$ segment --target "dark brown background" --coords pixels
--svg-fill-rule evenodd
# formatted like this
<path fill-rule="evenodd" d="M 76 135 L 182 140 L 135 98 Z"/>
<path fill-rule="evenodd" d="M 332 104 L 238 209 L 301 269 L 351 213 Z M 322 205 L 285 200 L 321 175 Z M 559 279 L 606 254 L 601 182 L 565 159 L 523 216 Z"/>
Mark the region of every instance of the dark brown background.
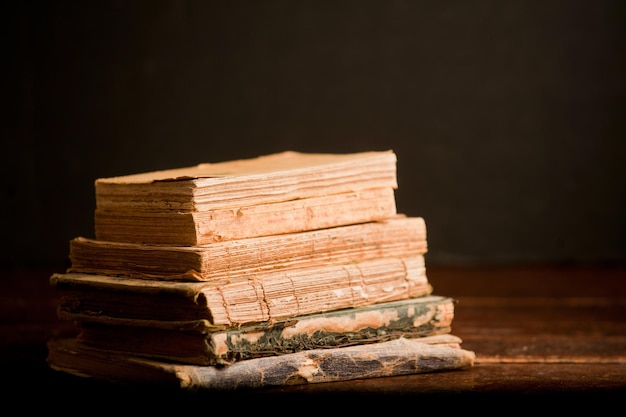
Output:
<path fill-rule="evenodd" d="M 261 155 L 288 149 L 317 152 L 349 152 L 392 149 L 398 154 L 398 209 L 406 214 L 425 217 L 429 229 L 430 265 L 626 262 L 626 83 L 625 6 L 621 1 L 271 1 L 99 1 L 3 2 L 2 10 L 1 136 L 3 161 L 0 176 L 2 230 L 1 266 L 64 265 L 72 236 L 92 236 L 95 178 Z"/>

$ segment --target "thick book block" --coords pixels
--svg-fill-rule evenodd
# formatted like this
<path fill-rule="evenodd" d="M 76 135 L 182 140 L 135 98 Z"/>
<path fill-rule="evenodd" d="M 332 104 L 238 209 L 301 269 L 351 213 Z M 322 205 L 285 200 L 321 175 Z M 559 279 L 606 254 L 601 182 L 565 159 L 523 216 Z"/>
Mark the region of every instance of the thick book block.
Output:
<path fill-rule="evenodd" d="M 213 331 L 203 326 L 182 325 L 165 322 L 153 327 L 110 324 L 84 321 L 79 323 L 80 332 L 78 336 L 79 343 L 104 350 L 183 363 L 203 365 L 223 365 L 259 357 L 280 355 L 318 348 L 343 347 L 357 344 L 378 343 L 399 338 L 418 338 L 425 343 L 439 343 L 442 339 L 426 337 L 450 333 L 454 313 L 455 299 L 435 295 L 377 304 L 370 306 L 295 317 L 286 320 L 239 326 Z"/>
<path fill-rule="evenodd" d="M 308 154 L 291 151 L 249 159 L 199 165 L 185 168 L 109 178 L 96 179 L 95 236 L 97 240 L 118 242 L 190 246 L 229 240 L 306 231 L 386 219 L 396 214 L 395 190 L 397 186 L 396 173 L 396 156 L 392 151 L 345 154 Z"/>
<path fill-rule="evenodd" d="M 99 240 L 135 243 L 173 245 L 198 245 L 229 240 L 299 232 L 386 219 L 397 214 L 394 190 L 390 188 L 376 188 L 330 195 L 249 206 L 240 206 L 196 212 L 143 212 L 138 210 L 118 211 L 95 210 L 95 236 Z"/>
<path fill-rule="evenodd" d="M 211 325 L 229 326 L 254 322 L 274 321 L 296 316 L 371 305 L 376 303 L 429 295 L 433 289 L 427 279 L 423 255 L 411 257 L 392 257 L 303 268 L 249 274 L 229 279 L 203 282 L 181 282 L 139 279 L 101 275 L 69 273 L 51 275 L 50 282 L 62 295 L 58 310 L 59 317 L 74 320 L 106 321 L 110 318 L 138 320 L 148 323 L 152 321 L 178 321 L 205 320 Z"/>
<path fill-rule="evenodd" d="M 342 154 L 306 153 L 288 151 L 254 158 L 203 164 L 188 167 L 99 179 L 95 180 L 96 206 L 97 210 L 116 211 L 177 212 L 198 212 L 238 207 L 244 207 L 331 195 L 378 188 L 397 188 L 396 155 L 391 151 L 378 151 Z"/>
<path fill-rule="evenodd" d="M 48 344 L 48 364 L 52 369 L 81 377 L 87 377 L 124 384 L 141 384 L 174 388 L 178 390 L 195 392 L 207 390 L 229 390 L 322 383 L 466 369 L 473 366 L 475 358 L 474 352 L 460 348 L 460 339 L 454 340 L 451 344 L 423 343 L 416 339 L 399 338 L 388 342 L 324 349 L 314 349 L 283 355 L 252 359 L 225 366 L 213 366 L 180 364 L 128 355 L 121 355 L 79 346 L 74 339 L 53 339 Z"/>
<path fill-rule="evenodd" d="M 80 237 L 70 240 L 70 267 L 67 272 L 113 275 L 149 279 L 204 281 L 229 278 L 257 272 L 305 267 L 335 263 L 342 263 L 382 257 L 423 255 L 427 252 L 426 229 L 424 218 L 399 215 L 379 222 L 371 222 L 303 232 L 225 241 L 193 246 L 175 246 L 153 245 L 101 241 Z"/>

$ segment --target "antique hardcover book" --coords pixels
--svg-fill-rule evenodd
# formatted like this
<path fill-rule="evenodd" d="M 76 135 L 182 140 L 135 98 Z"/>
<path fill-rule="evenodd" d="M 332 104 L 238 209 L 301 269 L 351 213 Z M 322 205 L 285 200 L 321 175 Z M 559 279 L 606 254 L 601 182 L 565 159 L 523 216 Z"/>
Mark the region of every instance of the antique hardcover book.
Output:
<path fill-rule="evenodd" d="M 149 245 L 103 241 L 79 237 L 70 240 L 70 272 L 125 276 L 148 279 L 204 281 L 234 277 L 244 274 L 292 268 L 307 267 L 332 263 L 342 263 L 382 257 L 423 255 L 427 252 L 426 229 L 424 219 L 420 217 L 407 217 L 401 214 L 384 220 L 303 232 L 225 241 L 193 246 Z"/>
<path fill-rule="evenodd" d="M 362 307 L 294 317 L 284 320 L 231 327 L 223 330 L 215 330 L 201 324 L 194 326 L 190 323 L 185 327 L 167 322 L 152 326 L 135 326 L 104 323 L 83 321 L 78 324 L 80 331 L 77 337 L 80 344 L 114 352 L 167 360 L 173 362 L 203 365 L 224 365 L 243 360 L 266 356 L 273 356 L 318 348 L 342 347 L 359 344 L 382 342 L 399 338 L 421 338 L 423 342 L 437 342 L 441 340 L 431 336 L 449 333 L 454 315 L 455 300 L 447 297 L 431 295 Z"/>
<path fill-rule="evenodd" d="M 456 370 L 473 367 L 476 354 L 460 347 L 461 340 L 451 335 L 441 335 L 450 341 L 437 343 L 425 343 L 417 339 L 400 338 L 385 342 L 324 349 L 305 350 L 278 356 L 263 357 L 241 361 L 225 366 L 216 366 L 181 364 L 129 355 L 122 355 L 78 345 L 74 338 L 49 340 L 47 362 L 52 369 L 82 377 L 88 377 L 125 384 L 134 383 L 150 385 L 167 386 L 185 391 L 223 390 L 309 384 Z"/>
<path fill-rule="evenodd" d="M 227 240 L 305 231 L 385 219 L 396 214 L 395 190 L 397 186 L 396 173 L 396 156 L 392 151 L 345 154 L 309 154 L 290 151 L 249 159 L 210 164 L 202 164 L 192 167 L 117 177 L 96 179 L 95 236 L 97 240 L 136 243 L 180 245 L 198 245 Z"/>
<path fill-rule="evenodd" d="M 230 326 L 249 323 L 279 320 L 299 315 L 310 314 L 428 295 L 433 291 L 427 279 L 423 254 L 418 256 L 377 258 L 367 260 L 247 274 L 227 279 L 199 282 L 153 280 L 78 273 L 53 274 L 50 278 L 51 286 L 59 290 L 62 296 L 58 308 L 59 318 L 80 320 L 86 318 L 92 321 L 106 321 L 113 317 L 145 322 L 169 320 L 177 321 L 205 320 L 211 325 Z"/>

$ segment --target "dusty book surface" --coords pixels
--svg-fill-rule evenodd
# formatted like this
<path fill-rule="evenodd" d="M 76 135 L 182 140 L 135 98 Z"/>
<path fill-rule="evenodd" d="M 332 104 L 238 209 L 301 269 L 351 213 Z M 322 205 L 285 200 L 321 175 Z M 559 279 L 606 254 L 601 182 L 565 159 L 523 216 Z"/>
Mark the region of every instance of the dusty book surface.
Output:
<path fill-rule="evenodd" d="M 230 390 L 242 388 L 252 388 L 309 384 L 446 371 L 459 370 L 473 366 L 475 358 L 474 352 L 460 348 L 458 343 L 452 345 L 423 343 L 416 339 L 399 338 L 392 341 L 326 349 L 314 349 L 277 356 L 264 357 L 238 362 L 225 366 L 186 365 L 127 355 L 121 355 L 78 346 L 75 339 L 52 339 L 48 344 L 48 364 L 52 369 L 79 376 L 124 383 L 139 383 L 165 385 L 188 391 L 213 390 Z"/>
<path fill-rule="evenodd" d="M 70 272 L 125 276 L 148 279 L 184 280 L 203 281 L 236 277 L 240 275 L 265 271 L 304 267 L 334 263 L 343 263 L 383 257 L 424 255 L 427 251 L 426 228 L 423 218 L 398 215 L 384 220 L 302 232 L 232 240 L 191 246 L 152 245 L 103 241 L 78 237 L 70 241 Z"/>
<path fill-rule="evenodd" d="M 433 295 L 377 304 L 365 307 L 345 309 L 324 313 L 293 317 L 282 321 L 258 323 L 213 331 L 200 325 L 163 323 L 153 326 L 137 326 L 85 321 L 80 322 L 79 343 L 98 348 L 185 363 L 211 365 L 222 365 L 258 357 L 279 355 L 317 348 L 326 348 L 368 343 L 377 343 L 402 337 L 409 338 L 418 338 L 425 343 L 443 343 L 446 339 L 425 337 L 449 333 L 454 315 L 454 299 Z"/>
<path fill-rule="evenodd" d="M 170 212 L 185 211 L 202 211 L 255 205 L 309 198 L 375 188 L 397 188 L 396 167 L 396 155 L 391 150 L 340 154 L 308 153 L 288 151 L 247 159 L 201 164 L 195 166 L 100 179 L 95 180 L 97 210 Z"/>
<path fill-rule="evenodd" d="M 150 280 L 77 273 L 53 274 L 50 279 L 51 285 L 62 293 L 58 309 L 59 318 L 78 319 L 88 317 L 93 321 L 120 318 L 148 321 L 179 320 L 205 320 L 213 325 L 232 325 L 277 320 L 299 315 L 310 314 L 428 295 L 433 291 L 427 278 L 423 255 L 411 257 L 391 257 L 305 268 L 299 268 L 276 272 L 263 272 L 226 280 L 202 282 L 182 282 Z"/>

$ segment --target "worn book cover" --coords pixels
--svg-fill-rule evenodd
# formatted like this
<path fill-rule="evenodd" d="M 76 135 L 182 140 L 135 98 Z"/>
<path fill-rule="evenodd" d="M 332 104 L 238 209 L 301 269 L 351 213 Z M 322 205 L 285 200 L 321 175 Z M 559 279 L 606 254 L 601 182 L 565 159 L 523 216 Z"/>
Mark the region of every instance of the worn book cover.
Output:
<path fill-rule="evenodd" d="M 424 343 L 416 339 L 400 338 L 385 342 L 324 349 L 313 349 L 277 356 L 270 356 L 241 361 L 225 366 L 216 366 L 181 364 L 129 355 L 123 355 L 77 345 L 75 338 L 49 340 L 47 363 L 52 369 L 74 375 L 121 383 L 167 386 L 185 391 L 227 390 L 322 383 L 361 379 L 458 370 L 473 367 L 476 354 L 460 347 L 461 340 L 451 335 L 441 335 L 452 339 L 446 343 Z"/>
<path fill-rule="evenodd" d="M 440 342 L 438 338 L 428 340 L 424 337 L 449 333 L 454 315 L 454 299 L 432 295 L 384 303 L 358 308 L 345 309 L 324 313 L 293 317 L 286 320 L 238 326 L 220 330 L 213 330 L 207 326 L 179 323 L 175 325 L 165 322 L 155 326 L 137 326 L 84 321 L 79 324 L 78 342 L 84 345 L 117 352 L 184 363 L 203 365 L 223 365 L 259 357 L 281 355 L 309 349 L 351 346 L 356 344 L 377 343 L 402 337 L 411 338 L 422 338 L 423 342 Z"/>
<path fill-rule="evenodd" d="M 256 273 L 224 280 L 201 282 L 188 282 L 153 280 L 78 273 L 53 274 L 50 278 L 51 286 L 59 291 L 61 296 L 58 312 L 60 318 L 76 320 L 87 317 L 92 321 L 106 321 L 112 318 L 139 320 L 146 322 L 167 320 L 176 321 L 204 320 L 213 325 L 230 326 L 249 323 L 279 320 L 299 315 L 310 314 L 428 295 L 433 291 L 427 278 L 423 254 L 411 257 L 395 257 L 379 258 L 361 261 Z"/>
<path fill-rule="evenodd" d="M 205 281 L 235 277 L 245 274 L 336 263 L 342 263 L 382 257 L 423 255 L 427 252 L 426 226 L 423 218 L 398 215 L 384 220 L 302 232 L 224 241 L 192 246 L 151 245 L 102 241 L 80 237 L 70 240 L 70 267 L 67 272 L 125 276 L 148 279 Z"/>

